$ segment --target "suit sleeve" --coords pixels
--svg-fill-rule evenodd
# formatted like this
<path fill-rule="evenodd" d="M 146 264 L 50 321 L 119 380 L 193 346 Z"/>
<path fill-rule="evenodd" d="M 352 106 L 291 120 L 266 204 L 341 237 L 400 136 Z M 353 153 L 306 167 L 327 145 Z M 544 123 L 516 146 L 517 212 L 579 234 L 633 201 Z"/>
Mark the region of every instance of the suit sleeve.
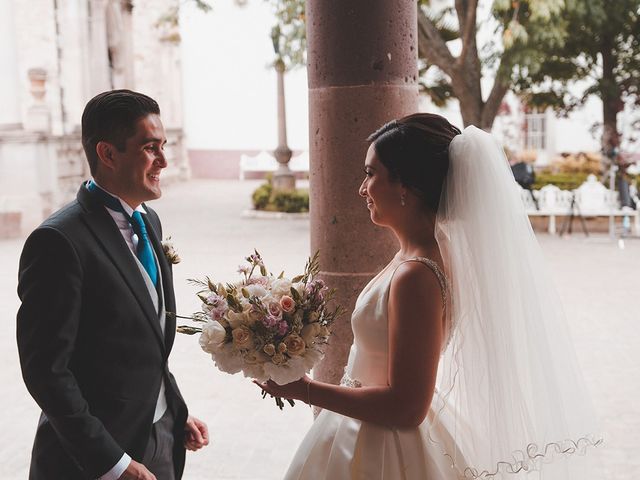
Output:
<path fill-rule="evenodd" d="M 23 378 L 30 393 L 43 411 L 58 437 L 64 449 L 91 478 L 97 478 L 115 465 L 125 452 L 109 434 L 100 420 L 91 415 L 87 403 L 69 366 L 73 354 L 80 320 L 83 274 L 81 263 L 74 247 L 64 234 L 54 228 L 40 227 L 27 239 L 20 261 L 18 291 L 21 303 L 17 316 L 17 339 Z"/>

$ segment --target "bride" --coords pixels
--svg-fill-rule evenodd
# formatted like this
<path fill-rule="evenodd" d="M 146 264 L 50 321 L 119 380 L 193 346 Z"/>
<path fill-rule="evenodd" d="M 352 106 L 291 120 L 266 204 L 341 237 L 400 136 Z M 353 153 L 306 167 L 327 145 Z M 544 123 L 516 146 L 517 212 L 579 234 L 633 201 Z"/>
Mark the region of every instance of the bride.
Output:
<path fill-rule="evenodd" d="M 601 442 L 572 349 L 564 315 L 503 152 L 492 136 L 472 126 L 462 132 L 437 114 L 415 114 L 387 124 L 371 135 L 364 167 L 365 177 L 359 191 L 375 224 L 392 229 L 401 247 L 393 259 L 361 292 L 352 315 L 354 340 L 341 386 L 324 383 L 306 377 L 282 387 L 270 381 L 259 386 L 272 395 L 303 401 L 323 409 L 300 445 L 285 479 L 521 479 L 584 480 L 593 474 L 584 453 Z"/>

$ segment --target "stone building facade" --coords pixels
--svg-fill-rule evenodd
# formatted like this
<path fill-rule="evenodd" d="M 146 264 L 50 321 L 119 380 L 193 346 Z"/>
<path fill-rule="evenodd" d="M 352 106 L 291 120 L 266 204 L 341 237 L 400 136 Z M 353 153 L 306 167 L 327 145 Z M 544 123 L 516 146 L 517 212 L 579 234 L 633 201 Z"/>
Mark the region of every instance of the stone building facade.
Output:
<path fill-rule="evenodd" d="M 80 140 L 80 119 L 85 104 L 94 95 L 105 90 L 127 88 L 147 93 L 159 102 L 168 138 L 167 153 L 169 165 L 164 174 L 165 181 L 187 178 L 189 173 L 184 143 L 182 101 L 180 38 L 175 17 L 180 0 L 0 0 L 0 167 L 0 238 L 19 235 L 33 228 L 47 215 L 74 197 L 81 180 L 87 178 L 89 174 Z"/>

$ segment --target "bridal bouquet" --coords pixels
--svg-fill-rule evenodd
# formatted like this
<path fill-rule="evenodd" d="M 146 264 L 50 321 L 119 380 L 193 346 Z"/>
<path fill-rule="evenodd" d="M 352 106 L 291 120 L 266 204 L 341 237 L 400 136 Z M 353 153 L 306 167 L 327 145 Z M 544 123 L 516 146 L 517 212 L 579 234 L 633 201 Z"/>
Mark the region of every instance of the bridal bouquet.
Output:
<path fill-rule="evenodd" d="M 197 294 L 202 302 L 202 309 L 189 318 L 203 325 L 196 327 L 183 325 L 178 327 L 178 332 L 189 334 L 200 333 L 199 343 L 203 350 L 210 354 L 215 364 L 221 371 L 234 374 L 242 371 L 244 375 L 262 382 L 270 379 L 281 385 L 297 380 L 310 371 L 323 357 L 323 348 L 329 339 L 331 323 L 344 311 L 340 306 L 330 311 L 328 304 L 335 292 L 325 286 L 324 282 L 316 277 L 319 271 L 318 253 L 308 260 L 303 274 L 291 279 L 285 277 L 284 272 L 276 277 L 268 272 L 259 253 L 255 251 L 238 270 L 242 278 L 239 282 L 225 284 L 215 283 L 209 279 L 190 281 L 203 288 Z M 278 406 L 282 408 L 282 400 L 276 399 Z"/>

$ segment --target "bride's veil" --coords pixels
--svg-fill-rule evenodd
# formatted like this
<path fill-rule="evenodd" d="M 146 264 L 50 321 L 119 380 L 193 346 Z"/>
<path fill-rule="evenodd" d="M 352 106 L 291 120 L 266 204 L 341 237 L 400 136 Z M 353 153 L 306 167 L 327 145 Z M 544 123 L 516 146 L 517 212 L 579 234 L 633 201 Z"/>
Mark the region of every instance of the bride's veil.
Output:
<path fill-rule="evenodd" d="M 590 477 L 579 454 L 601 442 L 592 409 L 575 356 L 562 306 L 524 209 L 518 190 L 502 148 L 491 135 L 475 127 L 468 127 L 452 141 L 449 148 L 450 162 L 438 214 L 436 233 L 451 283 L 450 337 L 439 368 L 438 393 L 432 403 L 431 429 L 445 423 L 455 442 L 447 444 L 436 441 L 454 466 L 464 472 L 464 478 L 515 479 L 537 470 L 545 480 L 582 480 Z"/>

